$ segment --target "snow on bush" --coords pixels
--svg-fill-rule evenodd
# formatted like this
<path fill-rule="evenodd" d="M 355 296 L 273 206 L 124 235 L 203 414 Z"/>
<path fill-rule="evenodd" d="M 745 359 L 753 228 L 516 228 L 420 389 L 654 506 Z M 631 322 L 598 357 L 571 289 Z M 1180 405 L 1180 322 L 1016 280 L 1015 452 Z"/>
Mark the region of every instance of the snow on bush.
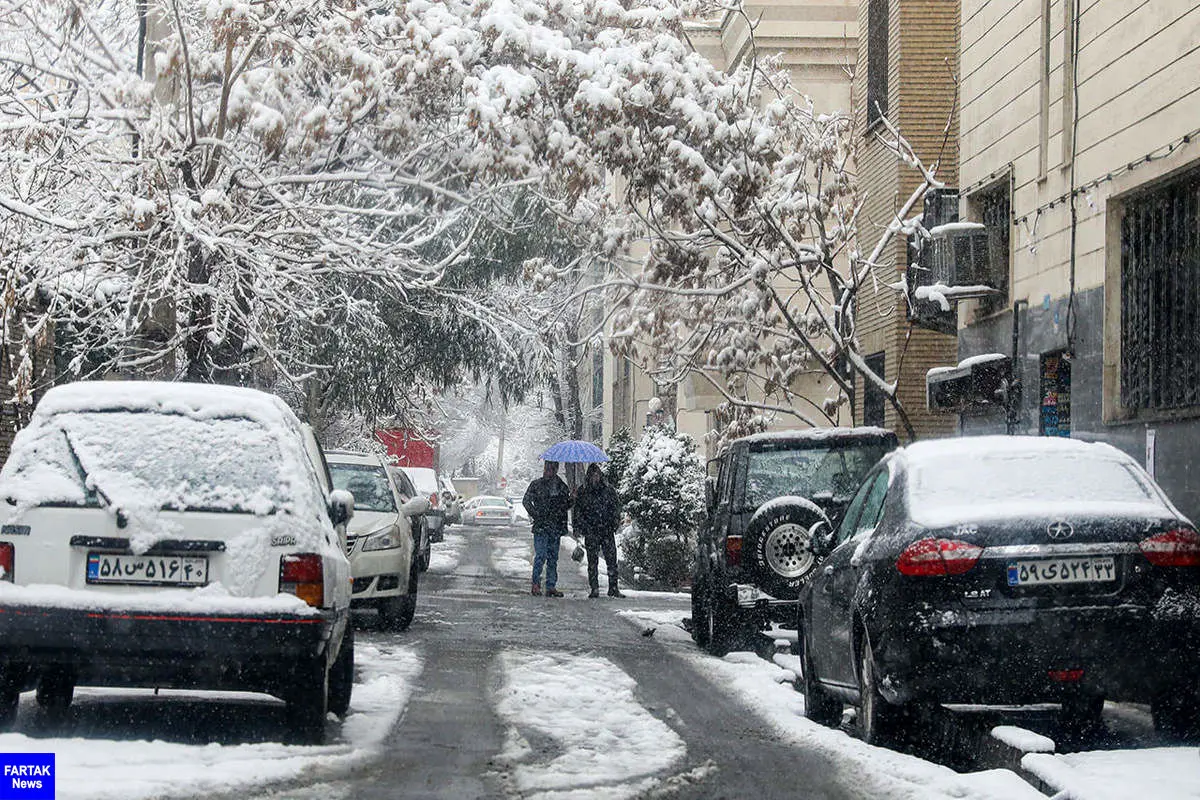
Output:
<path fill-rule="evenodd" d="M 646 429 L 630 455 L 619 490 L 625 504 L 624 508 L 636 525 L 636 532 L 623 541 L 624 557 L 631 566 L 640 567 L 653 581 L 675 587 L 684 582 L 690 573 L 690 560 L 696 527 L 704 511 L 704 468 L 693 441 L 686 435 L 677 433 L 664 426 L 654 426 Z"/>

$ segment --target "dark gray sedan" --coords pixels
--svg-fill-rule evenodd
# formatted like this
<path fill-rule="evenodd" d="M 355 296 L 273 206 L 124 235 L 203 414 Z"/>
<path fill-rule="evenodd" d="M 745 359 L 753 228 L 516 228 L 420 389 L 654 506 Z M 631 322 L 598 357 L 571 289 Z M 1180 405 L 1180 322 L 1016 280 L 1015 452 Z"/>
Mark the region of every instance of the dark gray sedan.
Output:
<path fill-rule="evenodd" d="M 1064 725 L 1079 731 L 1098 725 L 1104 699 L 1150 703 L 1157 728 L 1186 738 L 1200 733 L 1200 536 L 1135 460 L 1109 446 L 1055 438 L 977 437 L 924 442 L 893 452 L 866 476 L 838 529 L 815 545 L 826 558 L 803 591 L 799 620 L 807 716 L 825 724 L 837 724 L 844 702 L 859 706 L 859 725 L 868 742 L 885 742 L 912 725 L 914 711 L 933 703 L 1019 704 L 1061 702 Z"/>

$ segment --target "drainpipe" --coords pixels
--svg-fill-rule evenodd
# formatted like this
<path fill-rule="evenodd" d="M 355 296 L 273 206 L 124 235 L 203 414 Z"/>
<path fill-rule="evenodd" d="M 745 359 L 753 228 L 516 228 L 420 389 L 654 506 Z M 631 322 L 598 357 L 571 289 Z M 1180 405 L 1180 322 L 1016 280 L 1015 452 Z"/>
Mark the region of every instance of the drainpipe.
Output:
<path fill-rule="evenodd" d="M 1007 435 L 1014 435 L 1018 433 L 1022 395 L 1022 384 L 1020 376 L 1020 370 L 1019 335 L 1020 331 L 1019 312 L 1021 306 L 1028 306 L 1028 300 L 1017 300 L 1013 302 L 1012 317 L 1012 345 L 1008 391 L 1006 397 L 1007 425 Z"/>

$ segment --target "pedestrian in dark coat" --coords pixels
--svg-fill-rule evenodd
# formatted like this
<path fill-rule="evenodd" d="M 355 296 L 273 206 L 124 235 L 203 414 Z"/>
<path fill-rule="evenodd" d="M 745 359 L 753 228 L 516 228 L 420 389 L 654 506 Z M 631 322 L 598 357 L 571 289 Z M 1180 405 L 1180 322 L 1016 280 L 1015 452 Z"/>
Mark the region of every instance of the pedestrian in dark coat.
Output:
<path fill-rule="evenodd" d="M 618 568 L 615 535 L 620 523 L 620 503 L 616 492 L 606 481 L 600 469 L 596 464 L 591 464 L 587 471 L 584 485 L 578 491 L 575 499 L 574 524 L 576 534 L 582 534 L 587 555 L 590 598 L 599 597 L 598 574 L 599 556 L 603 554 L 608 575 L 608 595 L 614 597 L 624 597 L 618 586 Z"/>
<path fill-rule="evenodd" d="M 557 564 L 560 546 L 560 537 L 567 533 L 568 514 L 572 501 L 571 493 L 566 484 L 557 474 L 558 462 L 545 461 L 543 477 L 531 482 L 524 495 L 522 502 L 531 519 L 534 538 L 534 556 L 531 594 L 542 595 L 541 573 L 545 566 L 545 596 L 550 597 L 563 597 L 562 593 L 556 589 L 557 577 Z"/>

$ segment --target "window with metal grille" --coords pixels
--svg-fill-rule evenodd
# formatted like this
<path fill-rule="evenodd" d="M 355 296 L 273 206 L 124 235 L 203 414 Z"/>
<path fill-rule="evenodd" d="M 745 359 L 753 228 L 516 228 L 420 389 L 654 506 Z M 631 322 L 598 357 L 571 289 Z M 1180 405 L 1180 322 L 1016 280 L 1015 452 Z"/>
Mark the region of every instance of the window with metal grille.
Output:
<path fill-rule="evenodd" d="M 976 217 L 985 227 L 987 232 L 987 258 L 977 267 L 979 274 L 973 276 L 973 280 L 998 290 L 997 294 L 981 299 L 979 305 L 979 313 L 988 314 L 1008 306 L 1010 260 L 1010 236 L 1012 220 L 1010 183 L 1006 180 L 992 188 L 975 194 L 970 198 Z"/>
<path fill-rule="evenodd" d="M 1121 402 L 1128 410 L 1168 410 L 1200 406 L 1200 280 L 1200 170 L 1125 201 L 1121 227 Z"/>
<path fill-rule="evenodd" d="M 868 380 L 864 382 L 863 405 L 863 425 L 884 427 L 886 414 L 886 398 L 884 392 L 875 384 Z M 886 379 L 885 368 L 885 353 L 881 352 L 867 356 L 864 360 L 866 364 L 876 375 Z"/>
<path fill-rule="evenodd" d="M 867 63 L 867 123 L 869 128 L 888 112 L 888 82 L 889 60 L 888 50 L 889 30 L 889 0 L 869 0 L 868 10 Z"/>

